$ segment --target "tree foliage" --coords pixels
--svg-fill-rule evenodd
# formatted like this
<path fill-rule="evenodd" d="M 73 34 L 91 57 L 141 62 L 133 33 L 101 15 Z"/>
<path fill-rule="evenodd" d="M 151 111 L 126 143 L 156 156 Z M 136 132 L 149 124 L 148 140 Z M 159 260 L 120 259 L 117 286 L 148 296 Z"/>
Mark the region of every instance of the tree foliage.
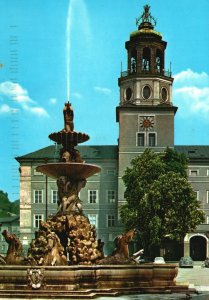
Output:
<path fill-rule="evenodd" d="M 191 185 L 188 181 L 187 174 L 187 158 L 183 155 L 169 148 L 168 147 L 164 153 L 156 153 L 147 148 L 142 155 L 138 156 L 131 161 L 131 166 L 126 169 L 123 179 L 126 188 L 125 193 L 126 204 L 121 207 L 121 219 L 127 228 L 137 228 L 140 233 L 140 241 L 147 250 L 154 246 L 162 246 L 165 239 L 168 237 L 172 240 L 182 242 L 186 233 L 194 230 L 198 225 L 204 221 L 204 217 L 203 213 L 199 208 L 199 204 Z"/>
<path fill-rule="evenodd" d="M 8 197 L 8 194 L 5 192 L 1 190 L 0 191 L 0 217 L 7 217 L 14 214 L 19 214 L 19 200 L 15 201 L 16 202 L 11 202 Z"/>

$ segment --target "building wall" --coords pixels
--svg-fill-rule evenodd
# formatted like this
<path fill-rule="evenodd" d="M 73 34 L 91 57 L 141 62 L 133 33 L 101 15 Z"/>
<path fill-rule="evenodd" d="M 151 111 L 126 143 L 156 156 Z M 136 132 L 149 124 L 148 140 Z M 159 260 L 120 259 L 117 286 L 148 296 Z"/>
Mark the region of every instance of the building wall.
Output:
<path fill-rule="evenodd" d="M 156 138 L 156 143 L 155 147 L 151 147 L 155 152 L 159 152 L 164 151 L 166 147 L 174 147 L 174 112 L 172 108 L 169 110 L 165 109 L 157 110 L 154 106 L 144 108 L 139 106 L 133 108 L 129 107 L 119 110 L 119 162 L 118 185 L 118 202 L 120 207 L 124 202 L 124 194 L 125 188 L 122 179 L 125 169 L 129 166 L 132 159 L 137 155 L 141 153 L 148 147 L 148 137 L 150 133 L 154 133 Z M 148 116 L 153 118 L 154 122 L 153 127 L 149 130 L 144 130 L 141 126 L 141 118 Z M 144 148 L 138 145 L 137 137 L 138 133 L 144 134 L 145 139 L 145 143 Z"/>
<path fill-rule="evenodd" d="M 189 164 L 188 169 L 189 180 L 192 185 L 195 192 L 196 192 L 197 198 L 200 203 L 200 207 L 205 213 L 205 224 L 209 224 L 209 163 L 205 161 L 205 165 L 202 163 L 197 163 Z"/>
<path fill-rule="evenodd" d="M 20 169 L 20 239 L 22 240 L 23 246 L 28 246 L 31 239 L 32 228 L 31 219 L 32 210 L 31 203 L 31 183 L 32 185 L 31 176 L 31 166 L 29 165 L 22 165 Z"/>

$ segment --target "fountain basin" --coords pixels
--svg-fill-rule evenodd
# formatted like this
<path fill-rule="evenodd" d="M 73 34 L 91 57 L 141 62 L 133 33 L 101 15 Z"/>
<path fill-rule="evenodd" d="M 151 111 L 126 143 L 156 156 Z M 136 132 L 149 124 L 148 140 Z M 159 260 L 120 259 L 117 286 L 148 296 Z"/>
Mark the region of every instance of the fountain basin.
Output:
<path fill-rule="evenodd" d="M 23 298 L 34 295 L 43 298 L 59 294 L 62 299 L 72 297 L 76 299 L 82 298 L 82 295 L 89 299 L 99 295 L 118 295 L 137 292 L 154 293 L 160 292 L 165 293 L 188 291 L 188 285 L 176 285 L 175 279 L 178 272 L 178 268 L 176 264 L 168 264 L 160 265 L 148 264 L 146 265 L 92 265 L 62 266 L 10 266 L 0 266 L 0 297 L 7 294 L 7 296 L 14 297 L 19 293 Z M 42 278 L 34 277 L 37 287 L 31 286 L 31 282 L 28 277 L 28 273 L 33 270 L 38 270 L 42 274 Z"/>
<path fill-rule="evenodd" d="M 61 176 L 66 176 L 75 180 L 82 180 L 91 176 L 101 171 L 101 168 L 95 165 L 83 163 L 69 162 L 70 163 L 63 162 L 65 163 L 59 162 L 61 163 L 52 163 L 41 165 L 36 168 L 37 171 L 45 174 L 50 177 L 57 179 Z"/>
<path fill-rule="evenodd" d="M 88 140 L 89 140 L 89 135 L 88 135 L 84 133 L 73 131 L 72 132 L 60 131 L 61 132 L 56 132 L 49 135 L 49 138 L 59 144 L 66 145 L 70 144 L 75 146 L 79 143 L 82 143 Z"/>

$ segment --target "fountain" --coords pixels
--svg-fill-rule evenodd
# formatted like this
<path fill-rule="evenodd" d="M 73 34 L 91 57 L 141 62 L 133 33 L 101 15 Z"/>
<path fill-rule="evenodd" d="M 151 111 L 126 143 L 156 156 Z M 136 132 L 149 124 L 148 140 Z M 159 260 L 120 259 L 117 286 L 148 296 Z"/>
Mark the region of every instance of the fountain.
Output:
<path fill-rule="evenodd" d="M 177 264 L 138 264 L 129 254 L 128 245 L 135 234 L 135 230 L 131 230 L 117 237 L 115 251 L 109 256 L 104 258 L 103 249 L 103 242 L 96 238 L 96 230 L 94 225 L 90 224 L 89 220 L 84 214 L 78 192 L 85 186 L 86 178 L 101 171 L 98 166 L 85 163 L 82 159 L 79 152 L 75 147 L 80 143 L 87 141 L 90 137 L 86 134 L 74 131 L 74 125 L 73 121 L 74 115 L 72 106 L 68 101 L 64 107 L 64 127 L 61 131 L 50 134 L 50 139 L 61 145 L 59 162 L 39 165 L 36 170 L 57 179 L 58 193 L 59 197 L 57 213 L 49 217 L 45 222 L 41 222 L 39 230 L 35 233 L 35 237 L 31 244 L 26 257 L 22 257 L 22 247 L 20 241 L 14 234 L 9 234 L 6 230 L 2 233 L 10 246 L 6 257 L 0 256 L 0 298 L 23 298 L 70 298 L 92 298 L 102 295 L 114 296 L 133 293 L 160 293 L 183 292 L 188 291 L 188 285 L 176 285 L 175 281 L 178 271 Z"/>

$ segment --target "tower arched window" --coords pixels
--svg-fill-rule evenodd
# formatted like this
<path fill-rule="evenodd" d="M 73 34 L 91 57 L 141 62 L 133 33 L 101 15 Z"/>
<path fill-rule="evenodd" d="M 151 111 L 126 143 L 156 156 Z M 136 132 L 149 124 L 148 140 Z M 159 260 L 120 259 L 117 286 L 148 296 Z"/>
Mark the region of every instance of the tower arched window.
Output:
<path fill-rule="evenodd" d="M 146 47 L 143 50 L 142 65 L 142 70 L 145 71 L 150 71 L 151 65 L 151 52 L 150 48 Z"/>
<path fill-rule="evenodd" d="M 162 70 L 163 69 L 162 64 L 162 51 L 158 49 L 156 51 L 156 71 L 160 73 Z"/>
<path fill-rule="evenodd" d="M 131 73 L 136 73 L 137 58 L 137 53 L 136 49 L 133 49 L 131 53 Z"/>

